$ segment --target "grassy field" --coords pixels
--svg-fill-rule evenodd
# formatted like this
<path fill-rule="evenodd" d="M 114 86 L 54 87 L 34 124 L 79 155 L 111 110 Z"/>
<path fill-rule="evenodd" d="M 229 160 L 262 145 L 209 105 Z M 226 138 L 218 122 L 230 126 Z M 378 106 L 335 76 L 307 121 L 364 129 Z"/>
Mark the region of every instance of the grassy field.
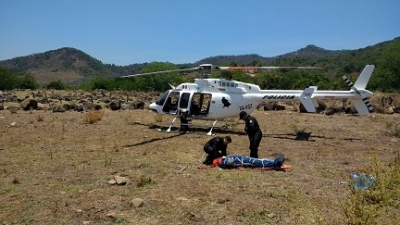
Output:
<path fill-rule="evenodd" d="M 177 132 L 166 133 L 157 131 L 156 121 L 169 122 L 172 118 L 159 116 L 146 110 L 112 111 L 105 109 L 98 115 L 99 122 L 88 123 L 92 115 L 76 112 L 54 113 L 47 111 L 0 111 L 0 224 L 372 224 L 400 224 L 400 182 L 399 159 L 400 143 L 399 132 L 400 114 L 387 115 L 378 114 L 362 117 L 339 114 L 331 116 L 320 114 L 304 114 L 288 111 L 255 111 L 252 115 L 258 119 L 264 134 L 259 151 L 259 156 L 271 158 L 280 152 L 286 156 L 286 164 L 293 165 L 290 171 L 263 171 L 251 169 L 233 170 L 221 170 L 217 168 L 204 168 L 201 163 L 204 159 L 203 146 L 210 138 L 203 129 L 189 134 L 181 135 Z M 228 146 L 228 154 L 249 155 L 247 136 L 243 133 L 244 125 L 235 118 L 228 121 L 229 131 L 215 130 L 216 135 L 230 135 L 234 141 Z M 352 172 L 362 172 L 377 175 L 378 187 L 375 191 L 352 192 L 349 186 L 349 177 Z M 110 184 L 115 176 L 124 177 L 127 183 L 123 185 Z M 211 122 L 195 121 L 206 124 Z"/>

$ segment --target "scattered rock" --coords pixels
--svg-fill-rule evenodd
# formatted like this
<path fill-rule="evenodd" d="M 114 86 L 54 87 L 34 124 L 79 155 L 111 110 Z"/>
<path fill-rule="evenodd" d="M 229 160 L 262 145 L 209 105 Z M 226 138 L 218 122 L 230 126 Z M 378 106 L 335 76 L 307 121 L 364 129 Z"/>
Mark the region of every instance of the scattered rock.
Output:
<path fill-rule="evenodd" d="M 111 218 L 115 218 L 116 214 L 114 212 L 110 212 L 106 214 L 106 216 Z"/>
<path fill-rule="evenodd" d="M 52 112 L 57 113 L 57 112 L 61 113 L 65 112 L 65 109 L 60 105 L 53 105 L 52 108 Z"/>
<path fill-rule="evenodd" d="M 129 178 L 115 175 L 114 177 L 110 178 L 107 182 L 107 183 L 112 185 L 116 184 L 121 185 L 128 185 L 132 182 L 131 181 Z"/>
<path fill-rule="evenodd" d="M 119 176 L 114 176 L 114 178 L 117 184 L 120 185 L 124 185 L 129 183 L 130 181 L 128 178 Z"/>
<path fill-rule="evenodd" d="M 111 178 L 113 179 L 108 180 L 107 183 L 112 185 L 118 183 L 114 180 L 116 179 Z"/>
<path fill-rule="evenodd" d="M 10 125 L 13 127 L 17 126 L 16 125 L 16 122 L 12 122 Z"/>
<path fill-rule="evenodd" d="M 130 206 L 133 207 L 138 208 L 143 206 L 144 204 L 144 203 L 143 199 L 139 198 L 137 198 L 133 199 L 130 203 Z"/>

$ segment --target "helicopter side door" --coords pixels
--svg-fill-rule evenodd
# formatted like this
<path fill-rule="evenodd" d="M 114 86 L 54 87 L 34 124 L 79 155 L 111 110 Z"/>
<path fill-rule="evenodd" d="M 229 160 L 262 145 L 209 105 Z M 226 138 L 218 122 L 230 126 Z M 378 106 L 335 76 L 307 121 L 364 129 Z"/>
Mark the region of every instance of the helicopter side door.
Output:
<path fill-rule="evenodd" d="M 191 94 L 193 93 L 187 92 L 182 92 L 180 95 L 180 99 L 179 103 L 178 112 L 179 112 L 184 109 L 190 112 L 190 108 L 189 104 L 191 99 Z"/>
<path fill-rule="evenodd" d="M 190 113 L 194 116 L 200 116 L 204 117 L 208 115 L 210 107 L 212 96 L 210 93 L 193 93 L 193 95 L 191 99 L 190 109 Z"/>

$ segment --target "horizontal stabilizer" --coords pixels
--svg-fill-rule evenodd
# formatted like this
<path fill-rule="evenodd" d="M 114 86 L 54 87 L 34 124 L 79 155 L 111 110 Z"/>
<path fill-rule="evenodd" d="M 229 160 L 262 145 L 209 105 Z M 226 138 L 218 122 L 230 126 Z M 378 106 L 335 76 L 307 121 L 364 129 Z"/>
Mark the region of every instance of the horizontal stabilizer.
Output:
<path fill-rule="evenodd" d="M 304 89 L 304 90 L 299 99 L 302 104 L 307 111 L 308 112 L 316 112 L 316 109 L 312 100 L 312 96 L 315 90 L 315 87 L 311 87 Z"/>

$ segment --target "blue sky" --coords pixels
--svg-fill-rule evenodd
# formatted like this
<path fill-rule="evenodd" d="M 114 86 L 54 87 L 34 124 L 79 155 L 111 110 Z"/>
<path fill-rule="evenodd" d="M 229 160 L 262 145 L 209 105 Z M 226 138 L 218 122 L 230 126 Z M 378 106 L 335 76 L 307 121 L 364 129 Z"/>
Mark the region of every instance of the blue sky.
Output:
<path fill-rule="evenodd" d="M 337 0 L 333 1 L 313 0 L 161 0 L 0 0 L 0 60 L 39 53 L 64 47 L 71 47 L 81 50 L 104 63 L 120 65 L 149 62 L 194 63 L 206 57 L 224 55 L 258 54 L 267 57 L 279 55 L 297 50 L 311 44 L 330 50 L 357 49 L 393 39 L 400 36 L 400 0 Z"/>

